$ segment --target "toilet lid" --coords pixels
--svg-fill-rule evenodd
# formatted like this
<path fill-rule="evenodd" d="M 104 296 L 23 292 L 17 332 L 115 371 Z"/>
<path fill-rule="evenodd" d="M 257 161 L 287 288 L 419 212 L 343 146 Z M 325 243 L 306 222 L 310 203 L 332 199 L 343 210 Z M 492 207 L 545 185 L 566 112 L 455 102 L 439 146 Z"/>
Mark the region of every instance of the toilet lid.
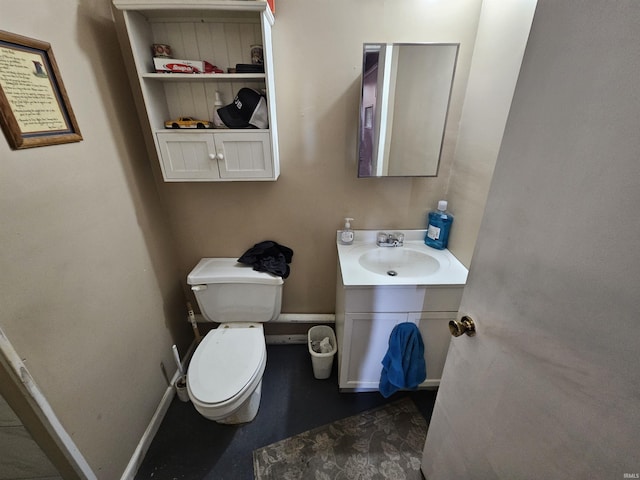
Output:
<path fill-rule="evenodd" d="M 253 379 L 260 367 L 266 350 L 262 328 L 229 328 L 221 326 L 208 333 L 197 347 L 189 366 L 188 373 L 189 391 L 199 402 L 212 404 L 221 403 L 235 396 Z"/>

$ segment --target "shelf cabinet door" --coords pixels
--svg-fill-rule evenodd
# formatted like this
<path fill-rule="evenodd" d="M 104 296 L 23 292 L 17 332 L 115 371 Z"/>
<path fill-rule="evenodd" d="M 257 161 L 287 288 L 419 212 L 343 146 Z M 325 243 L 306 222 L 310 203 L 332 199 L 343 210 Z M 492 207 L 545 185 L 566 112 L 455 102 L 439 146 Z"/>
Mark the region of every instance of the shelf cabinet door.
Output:
<path fill-rule="evenodd" d="M 268 132 L 260 131 L 208 131 L 183 133 L 173 132 L 160 132 L 156 133 L 163 174 L 165 181 L 219 181 L 242 180 L 270 180 L 273 176 L 273 166 L 270 153 L 270 137 Z"/>
<path fill-rule="evenodd" d="M 162 170 L 165 181 L 183 181 L 187 180 L 198 181 L 207 181 L 220 179 L 216 150 L 213 133 L 187 133 L 166 132 L 166 133 L 156 133 Z"/>
<path fill-rule="evenodd" d="M 256 132 L 252 131 L 234 132 L 218 132 L 214 134 L 216 150 L 219 160 L 218 165 L 221 179 L 228 180 L 256 180 L 273 178 L 273 166 L 271 157 L 270 136 L 268 132 Z"/>

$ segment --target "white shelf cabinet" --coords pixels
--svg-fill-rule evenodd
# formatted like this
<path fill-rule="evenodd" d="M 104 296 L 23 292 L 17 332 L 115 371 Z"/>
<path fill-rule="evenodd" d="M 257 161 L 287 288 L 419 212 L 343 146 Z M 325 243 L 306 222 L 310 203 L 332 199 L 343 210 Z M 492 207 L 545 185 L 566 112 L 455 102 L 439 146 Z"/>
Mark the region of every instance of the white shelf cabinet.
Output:
<path fill-rule="evenodd" d="M 273 171 L 269 147 L 270 145 L 268 133 L 259 131 L 253 132 L 243 132 L 231 131 L 227 132 L 200 133 L 196 132 L 191 133 L 157 132 L 157 136 L 163 172 L 172 179 L 198 181 L 272 179 Z"/>
<path fill-rule="evenodd" d="M 379 286 L 359 287 L 343 286 L 339 263 L 336 297 L 336 330 L 338 345 L 338 362 L 339 390 L 348 392 L 378 391 L 382 368 L 382 361 L 388 349 L 388 342 L 392 330 L 397 323 L 412 322 L 418 326 L 424 343 L 427 378 L 418 388 L 433 388 L 439 385 L 451 337 L 448 327 L 449 320 L 455 320 L 463 291 L 463 286 Z"/>
<path fill-rule="evenodd" d="M 113 0 L 116 19 L 123 31 L 121 38 L 125 55 L 131 55 L 136 72 L 132 77 L 134 93 L 138 91 L 143 100 L 139 104 L 143 128 L 147 129 L 153 142 L 149 152 L 159 161 L 165 181 L 274 181 L 280 176 L 271 31 L 274 18 L 266 2 L 257 0 L 193 0 L 179 3 L 174 0 Z M 197 131 L 164 129 L 164 121 L 183 116 L 189 116 L 212 121 L 216 91 L 220 93 L 224 104 L 230 104 L 238 91 L 244 87 L 253 88 L 266 94 L 270 127 L 266 129 L 210 129 Z M 258 44 L 263 46 L 265 73 L 251 74 L 196 74 L 154 73 L 151 47 L 153 43 L 169 44 L 176 59 L 205 60 L 224 70 L 240 63 L 250 64 L 250 46 Z"/>

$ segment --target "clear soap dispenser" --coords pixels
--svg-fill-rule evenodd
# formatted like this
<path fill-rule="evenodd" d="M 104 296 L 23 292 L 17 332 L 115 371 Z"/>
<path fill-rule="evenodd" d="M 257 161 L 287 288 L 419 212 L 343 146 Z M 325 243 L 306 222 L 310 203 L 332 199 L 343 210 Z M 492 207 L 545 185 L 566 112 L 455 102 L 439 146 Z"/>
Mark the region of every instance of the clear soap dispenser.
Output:
<path fill-rule="evenodd" d="M 354 240 L 354 233 L 351 227 L 351 222 L 354 219 L 346 217 L 345 222 L 344 229 L 340 233 L 340 243 L 344 245 L 351 245 Z"/>

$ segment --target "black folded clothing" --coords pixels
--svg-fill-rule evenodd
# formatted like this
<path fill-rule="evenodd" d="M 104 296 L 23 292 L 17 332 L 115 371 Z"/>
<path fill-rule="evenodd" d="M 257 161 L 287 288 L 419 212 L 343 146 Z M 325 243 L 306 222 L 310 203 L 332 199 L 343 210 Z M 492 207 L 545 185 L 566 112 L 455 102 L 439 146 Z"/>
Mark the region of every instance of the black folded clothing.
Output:
<path fill-rule="evenodd" d="M 276 242 L 267 240 L 256 244 L 242 255 L 237 262 L 253 266 L 253 270 L 271 273 L 284 279 L 288 277 L 290 272 L 290 268 L 288 264 L 292 261 L 293 254 L 293 250 Z"/>
<path fill-rule="evenodd" d="M 236 64 L 236 73 L 263 73 L 265 72 L 263 64 Z"/>

